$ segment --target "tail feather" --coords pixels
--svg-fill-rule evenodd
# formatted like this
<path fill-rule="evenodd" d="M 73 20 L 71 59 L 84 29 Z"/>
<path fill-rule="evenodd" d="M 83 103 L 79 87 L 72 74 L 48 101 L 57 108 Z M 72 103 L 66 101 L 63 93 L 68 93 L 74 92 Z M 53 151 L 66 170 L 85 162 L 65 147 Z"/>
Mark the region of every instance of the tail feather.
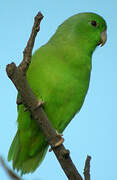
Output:
<path fill-rule="evenodd" d="M 15 158 L 13 157 L 16 157 L 18 149 L 19 149 L 18 146 L 19 142 L 18 131 L 17 132 L 10 147 L 10 149 L 8 155 L 8 161 L 12 161 L 11 160 Z"/>
<path fill-rule="evenodd" d="M 15 136 L 10 148 L 8 155 L 8 161 L 13 161 L 13 168 L 18 170 L 16 171 L 19 171 L 20 169 L 21 175 L 22 175 L 26 173 L 31 173 L 36 170 L 36 168 L 40 165 L 44 158 L 46 154 L 48 148 L 48 144 L 46 142 L 45 145 L 41 147 L 43 148 L 38 149 L 40 150 L 32 156 L 28 156 L 28 158 L 26 160 L 22 161 L 21 162 L 21 158 L 18 158 L 22 156 L 22 150 L 20 148 L 19 135 L 18 131 L 17 130 L 16 136 Z"/>
<path fill-rule="evenodd" d="M 30 171 L 30 173 L 34 172 L 41 163 L 43 160 L 46 154 L 48 147 L 48 145 L 47 145 L 33 157 L 29 159 L 22 164 L 22 171 L 21 169 L 22 173 L 21 171 L 22 174 L 29 173 Z"/>

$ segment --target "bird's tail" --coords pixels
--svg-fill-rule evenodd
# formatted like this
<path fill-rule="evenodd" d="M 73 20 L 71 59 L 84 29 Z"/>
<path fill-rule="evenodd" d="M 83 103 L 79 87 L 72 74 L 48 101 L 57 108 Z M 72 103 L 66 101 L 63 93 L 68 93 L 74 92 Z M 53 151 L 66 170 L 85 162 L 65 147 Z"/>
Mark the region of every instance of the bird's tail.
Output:
<path fill-rule="evenodd" d="M 48 148 L 48 144 L 47 143 L 42 147 L 44 148 L 38 149 L 40 150 L 31 157 L 25 158 L 27 159 L 22 162 L 21 160 L 22 152 L 20 146 L 19 133 L 18 130 L 11 145 L 8 155 L 8 161 L 13 161 L 13 168 L 16 169 L 21 172 L 21 175 L 27 173 L 31 173 L 36 170 L 36 168 L 40 165 L 44 158 L 46 154 Z"/>

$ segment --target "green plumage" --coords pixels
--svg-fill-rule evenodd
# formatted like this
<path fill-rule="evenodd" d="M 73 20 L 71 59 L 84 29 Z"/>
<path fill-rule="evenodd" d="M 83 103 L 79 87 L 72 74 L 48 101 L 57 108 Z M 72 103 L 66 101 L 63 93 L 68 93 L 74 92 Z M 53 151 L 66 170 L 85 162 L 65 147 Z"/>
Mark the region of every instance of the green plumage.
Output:
<path fill-rule="evenodd" d="M 99 45 L 101 42 L 101 32 L 106 31 L 106 24 L 103 18 L 93 13 L 80 13 L 70 18 L 60 25 L 58 29 L 49 42 L 36 51 L 32 57 L 31 64 L 27 73 L 27 79 L 34 93 L 40 101 L 41 98 L 44 102 L 44 110 L 56 130 L 61 133 L 72 119 L 76 113 L 80 110 L 87 92 L 89 84 L 91 69 L 91 60 L 92 54 L 98 44 Z M 22 174 L 32 172 L 37 168 L 42 161 L 45 155 L 48 148 L 48 144 L 43 134 L 37 124 L 36 121 L 31 119 L 31 116 L 29 111 L 24 112 L 24 105 L 18 105 L 18 130 L 10 148 L 8 156 L 8 161 L 13 160 L 13 167 L 21 171 Z M 96 27 L 92 21 L 94 21 L 97 23 Z"/>

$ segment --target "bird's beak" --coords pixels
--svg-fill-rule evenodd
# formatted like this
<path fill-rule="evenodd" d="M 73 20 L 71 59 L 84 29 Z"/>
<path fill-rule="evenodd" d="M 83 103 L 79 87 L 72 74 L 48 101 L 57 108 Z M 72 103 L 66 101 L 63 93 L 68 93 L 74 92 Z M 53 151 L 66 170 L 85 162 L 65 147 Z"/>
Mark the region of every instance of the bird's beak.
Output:
<path fill-rule="evenodd" d="M 101 45 L 101 48 L 106 42 L 107 38 L 107 34 L 106 30 L 102 32 L 101 31 L 100 37 L 100 41 L 99 45 Z"/>

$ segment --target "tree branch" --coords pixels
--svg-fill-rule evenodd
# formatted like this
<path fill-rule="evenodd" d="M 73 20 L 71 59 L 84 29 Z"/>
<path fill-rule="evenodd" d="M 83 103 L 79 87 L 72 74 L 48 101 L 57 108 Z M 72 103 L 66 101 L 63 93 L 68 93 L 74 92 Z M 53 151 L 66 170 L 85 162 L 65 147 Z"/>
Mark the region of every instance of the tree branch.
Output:
<path fill-rule="evenodd" d="M 34 24 L 32 30 L 29 40 L 25 49 L 23 53 L 23 59 L 21 63 L 18 67 L 13 63 L 7 65 L 6 70 L 8 76 L 11 80 L 15 86 L 21 96 L 20 102 L 18 102 L 19 104 L 23 103 L 28 110 L 30 110 L 31 113 L 33 117 L 37 122 L 39 126 L 43 132 L 47 140 L 54 152 L 61 166 L 69 180 L 81 180 L 83 179 L 77 170 L 72 161 L 70 157 L 70 153 L 68 149 L 67 151 L 63 145 L 61 145 L 55 148 L 54 145 L 61 139 L 59 138 L 61 137 L 57 136 L 56 132 L 51 124 L 42 108 L 43 107 L 39 107 L 38 104 L 39 103 L 37 99 L 34 95 L 31 88 L 26 80 L 26 76 L 25 76 L 31 61 L 32 51 L 34 44 L 35 38 L 40 28 L 40 23 L 43 17 L 43 15 L 39 12 L 35 18 Z"/>
<path fill-rule="evenodd" d="M 84 173 L 84 180 L 90 180 L 90 166 L 91 156 L 87 156 L 87 158 L 85 162 Z"/>
<path fill-rule="evenodd" d="M 31 34 L 26 46 L 26 47 L 23 52 L 23 59 L 19 66 L 19 70 L 20 69 L 22 70 L 25 75 L 27 71 L 30 64 L 32 55 L 32 51 L 34 44 L 36 36 L 40 29 L 40 23 L 43 18 L 43 16 L 41 12 L 39 12 L 35 17 L 34 25 L 33 25 Z"/>

